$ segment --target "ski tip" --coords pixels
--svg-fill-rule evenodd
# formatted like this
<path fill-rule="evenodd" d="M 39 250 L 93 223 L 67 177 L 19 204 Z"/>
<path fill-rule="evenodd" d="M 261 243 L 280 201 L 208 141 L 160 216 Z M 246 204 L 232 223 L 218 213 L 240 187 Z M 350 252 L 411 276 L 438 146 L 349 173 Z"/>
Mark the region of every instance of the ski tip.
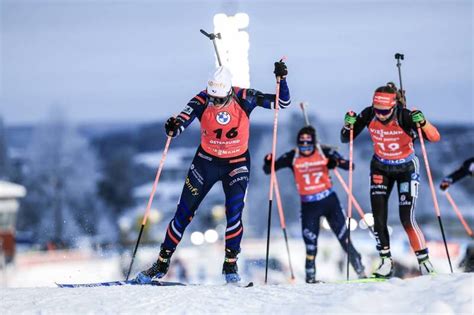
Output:
<path fill-rule="evenodd" d="M 226 282 L 225 286 L 234 287 L 243 288 L 247 288 L 255 286 L 253 282 L 243 283 L 239 282 L 229 283 L 231 282 L 227 283 Z"/>
<path fill-rule="evenodd" d="M 143 286 L 186 286 L 186 284 L 178 282 L 157 281 L 153 281 L 146 283 L 141 283 L 134 280 L 129 280 L 127 281 L 114 281 L 106 282 L 92 283 L 70 284 L 55 283 L 58 287 L 63 288 L 68 288 L 99 287 L 122 286 L 136 285 Z"/>
<path fill-rule="evenodd" d="M 162 286 L 186 286 L 186 284 L 180 282 L 176 282 L 160 281 L 152 281 L 151 285 Z"/>

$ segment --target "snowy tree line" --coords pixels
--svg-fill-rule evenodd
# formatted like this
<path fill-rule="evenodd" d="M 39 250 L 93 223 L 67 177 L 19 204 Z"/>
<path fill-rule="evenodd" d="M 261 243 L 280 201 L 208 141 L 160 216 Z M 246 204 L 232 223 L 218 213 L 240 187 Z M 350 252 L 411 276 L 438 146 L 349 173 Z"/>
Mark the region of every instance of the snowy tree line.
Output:
<path fill-rule="evenodd" d="M 21 202 L 17 220 L 18 233 L 27 232 L 31 241 L 44 245 L 50 244 L 56 247 L 73 246 L 83 236 L 93 237 L 95 242 L 113 244 L 117 242 L 119 235 L 118 218 L 126 210 L 134 206 L 133 188 L 154 179 L 154 171 L 134 164 L 133 159 L 138 152 L 160 150 L 165 140 L 163 129 L 163 122 L 142 125 L 134 124 L 119 127 L 90 125 L 74 126 L 60 109 L 53 109 L 47 119 L 34 126 L 5 128 L 0 119 L 0 178 L 26 186 L 27 195 Z M 176 140 L 177 145 L 188 145 L 197 140 L 198 132 L 195 130 L 188 133 L 193 136 Z"/>

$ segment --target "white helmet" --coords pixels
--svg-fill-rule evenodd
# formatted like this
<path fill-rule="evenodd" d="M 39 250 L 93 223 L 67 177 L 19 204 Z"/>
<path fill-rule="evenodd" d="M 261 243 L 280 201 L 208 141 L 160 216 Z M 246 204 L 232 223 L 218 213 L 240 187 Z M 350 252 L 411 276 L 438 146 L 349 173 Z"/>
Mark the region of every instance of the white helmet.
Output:
<path fill-rule="evenodd" d="M 232 85 L 232 75 L 230 71 L 224 66 L 217 67 L 217 69 L 212 78 L 208 80 L 207 85 L 207 93 L 211 96 L 221 98 L 223 98 L 229 95 Z"/>

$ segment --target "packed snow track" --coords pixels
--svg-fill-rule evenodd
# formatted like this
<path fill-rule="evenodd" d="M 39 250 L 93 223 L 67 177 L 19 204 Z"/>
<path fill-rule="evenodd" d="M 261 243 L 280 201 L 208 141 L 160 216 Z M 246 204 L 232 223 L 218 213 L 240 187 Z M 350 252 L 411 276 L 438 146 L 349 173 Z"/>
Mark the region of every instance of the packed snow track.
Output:
<path fill-rule="evenodd" d="M 249 288 L 215 285 L 183 286 L 173 287 L 132 286 L 88 288 L 12 288 L 2 289 L 0 295 L 2 314 L 90 314 L 119 313 L 123 314 L 142 313 L 179 314 L 223 313 L 308 314 L 339 314 L 346 313 L 383 314 L 474 314 L 474 274 L 450 274 L 426 276 L 405 280 L 395 278 L 385 282 L 377 283 L 305 284 L 259 285 Z"/>

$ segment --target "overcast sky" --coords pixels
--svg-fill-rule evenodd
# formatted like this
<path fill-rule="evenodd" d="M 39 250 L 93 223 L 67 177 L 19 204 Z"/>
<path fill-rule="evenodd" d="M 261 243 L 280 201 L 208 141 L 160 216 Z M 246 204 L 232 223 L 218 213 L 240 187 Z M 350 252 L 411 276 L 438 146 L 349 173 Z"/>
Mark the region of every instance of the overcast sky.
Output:
<path fill-rule="evenodd" d="M 97 121 L 150 121 L 167 117 L 180 111 L 191 97 L 205 87 L 206 81 L 214 66 L 214 57 L 211 43 L 198 32 L 201 27 L 212 31 L 215 13 L 235 14 L 242 11 L 249 15 L 251 85 L 266 92 L 274 92 L 273 61 L 283 55 L 288 56 L 289 86 L 294 101 L 306 100 L 311 103 L 311 109 L 325 119 L 341 119 L 348 109 L 359 111 L 369 104 L 374 89 L 388 81 L 399 81 L 393 53 L 400 52 L 405 54 L 402 70 L 409 106 L 421 109 L 434 121 L 467 122 L 473 120 L 473 1 L 400 0 L 394 1 L 297 1 L 212 1 L 76 0 L 0 0 L 0 111 L 8 125 L 36 122 L 44 118 L 53 104 L 59 104 L 65 108 L 71 120 L 78 122 Z M 255 114 L 257 120 L 273 119 L 268 112 L 262 110 Z"/>

